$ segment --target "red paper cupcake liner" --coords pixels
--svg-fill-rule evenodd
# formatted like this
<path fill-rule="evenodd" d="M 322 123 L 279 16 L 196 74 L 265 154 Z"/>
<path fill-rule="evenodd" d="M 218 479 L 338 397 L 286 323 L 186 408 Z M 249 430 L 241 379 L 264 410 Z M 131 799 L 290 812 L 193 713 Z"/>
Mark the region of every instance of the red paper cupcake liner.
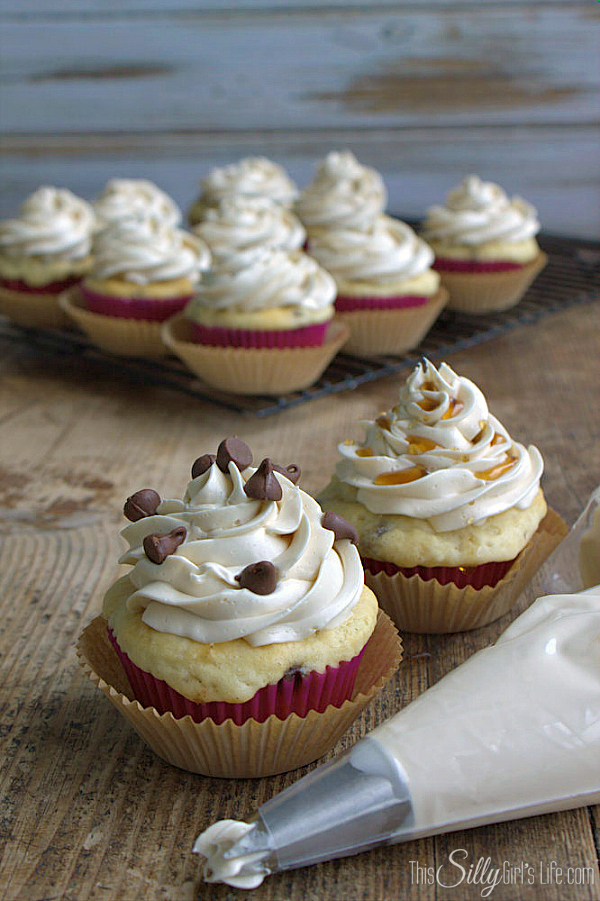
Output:
<path fill-rule="evenodd" d="M 118 644 L 111 629 L 107 628 L 109 638 L 119 657 L 137 699 L 144 707 L 153 707 L 161 714 L 171 711 L 176 720 L 188 715 L 197 723 L 209 717 L 218 725 L 230 718 L 238 726 L 250 718 L 262 723 L 273 715 L 284 721 L 292 712 L 303 718 L 312 710 L 322 713 L 328 706 L 341 707 L 351 696 L 364 649 L 350 661 L 342 662 L 336 667 L 327 666 L 324 673 L 312 672 L 305 674 L 299 673 L 262 688 L 248 701 L 241 703 L 216 702 L 204 703 L 192 702 L 171 687 L 163 680 L 157 679 L 134 664 Z"/>
<path fill-rule="evenodd" d="M 183 309 L 191 298 L 192 294 L 182 297 L 160 298 L 142 298 L 109 296 L 92 291 L 82 285 L 81 290 L 87 310 L 99 314 L 119 318 L 136 319 L 162 322 Z"/>
<path fill-rule="evenodd" d="M 81 280 L 81 276 L 73 276 L 66 279 L 50 282 L 46 284 L 33 286 L 19 279 L 0 279 L 0 286 L 12 291 L 22 292 L 28 294 L 46 294 L 51 295 L 58 294 L 76 284 Z"/>
<path fill-rule="evenodd" d="M 386 297 L 354 297 L 342 295 L 338 295 L 335 302 L 335 309 L 339 312 L 349 312 L 357 310 L 371 309 L 375 310 L 390 309 L 400 309 L 417 307 L 426 305 L 431 298 L 429 296 L 417 295 L 410 295 Z"/>
<path fill-rule="evenodd" d="M 459 272 L 479 274 L 484 273 L 505 272 L 522 268 L 522 264 L 511 261 L 478 261 L 440 257 L 436 257 L 433 266 L 434 269 L 441 272 Z"/>
<path fill-rule="evenodd" d="M 329 322 L 313 324 L 295 329 L 281 330 L 259 330 L 237 329 L 221 327 L 209 327 L 191 321 L 191 336 L 194 343 L 219 347 L 272 348 L 312 347 L 321 346 L 324 342 Z"/>
<path fill-rule="evenodd" d="M 362 558 L 364 568 L 374 575 L 383 571 L 386 575 L 392 576 L 399 572 L 407 578 L 416 574 L 425 581 L 435 579 L 442 585 L 453 583 L 459 588 L 463 588 L 469 585 L 476 589 L 486 586 L 494 587 L 506 574 L 513 564 L 514 560 L 498 562 L 492 562 L 472 567 L 425 567 L 421 566 L 409 567 L 399 567 L 390 562 L 380 561 L 370 558 Z"/>

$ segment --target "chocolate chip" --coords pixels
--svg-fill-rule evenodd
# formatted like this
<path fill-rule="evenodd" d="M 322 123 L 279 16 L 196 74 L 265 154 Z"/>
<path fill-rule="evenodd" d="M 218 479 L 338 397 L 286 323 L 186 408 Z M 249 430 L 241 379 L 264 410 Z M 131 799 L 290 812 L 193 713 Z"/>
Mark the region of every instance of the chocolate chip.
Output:
<path fill-rule="evenodd" d="M 244 487 L 244 491 L 249 498 L 260 500 L 280 500 L 282 496 L 282 489 L 280 484 L 273 471 L 273 467 L 270 459 L 265 458 L 253 475 L 249 478 Z"/>
<path fill-rule="evenodd" d="M 322 526 L 326 529 L 333 531 L 336 540 L 345 539 L 349 539 L 354 544 L 358 544 L 359 538 L 358 532 L 353 525 L 340 515 L 333 512 L 329 511 L 324 513 L 321 522 Z"/>
<path fill-rule="evenodd" d="M 193 464 L 191 472 L 192 478 L 196 478 L 208 470 L 217 459 L 215 454 L 204 454 L 197 458 Z"/>
<path fill-rule="evenodd" d="M 180 546 L 184 541 L 188 532 L 184 526 L 174 528 L 171 532 L 162 534 L 158 533 L 153 533 L 145 537 L 143 541 L 143 547 L 147 557 L 155 564 L 160 564 Z"/>
<path fill-rule="evenodd" d="M 238 470 L 242 471 L 252 463 L 252 454 L 248 446 L 240 439 L 236 435 L 223 440 L 220 444 L 217 451 L 216 460 L 217 465 L 224 473 L 228 472 L 229 463 L 232 462 L 237 466 Z"/>
<path fill-rule="evenodd" d="M 260 561 L 245 567 L 235 578 L 239 583 L 241 588 L 246 588 L 255 594 L 264 595 L 270 594 L 275 590 L 277 582 L 277 571 L 274 565 L 268 561 Z"/>
<path fill-rule="evenodd" d="M 301 475 L 301 468 L 296 464 L 291 464 L 284 468 L 284 467 L 278 464 L 273 464 L 273 470 L 281 473 L 296 485 L 299 480 Z"/>
<path fill-rule="evenodd" d="M 161 499 L 158 493 L 152 489 L 146 488 L 136 492 L 126 500 L 123 510 L 125 517 L 133 523 L 145 517 L 155 514 Z"/>

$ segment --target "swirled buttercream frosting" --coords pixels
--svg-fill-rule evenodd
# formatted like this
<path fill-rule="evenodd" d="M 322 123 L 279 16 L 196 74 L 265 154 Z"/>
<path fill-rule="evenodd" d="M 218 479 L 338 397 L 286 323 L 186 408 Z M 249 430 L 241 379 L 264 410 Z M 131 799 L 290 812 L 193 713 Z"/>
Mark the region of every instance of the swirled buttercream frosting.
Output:
<path fill-rule="evenodd" d="M 396 514 L 427 520 L 436 531 L 448 531 L 479 523 L 496 514 L 514 507 L 524 510 L 531 504 L 538 491 L 544 463 L 539 452 L 533 445 L 527 448 L 511 439 L 507 431 L 489 411 L 483 394 L 472 381 L 456 375 L 445 362 L 437 369 L 427 360 L 417 366 L 401 389 L 398 405 L 367 424 L 366 440 L 361 444 L 350 441 L 338 445 L 343 459 L 337 466 L 338 479 L 357 488 L 357 500 L 373 513 Z"/>
<path fill-rule="evenodd" d="M 509 198 L 501 187 L 491 182 L 485 182 L 475 175 L 470 175 L 457 187 L 448 193 L 444 206 L 436 205 L 428 210 L 422 233 L 425 240 L 451 245 L 459 244 L 476 245 L 488 242 L 522 242 L 534 237 L 540 229 L 536 208 L 520 197 Z"/>
<path fill-rule="evenodd" d="M 338 283 L 357 281 L 382 280 L 399 281 L 421 275 L 432 265 L 434 258 L 433 251 L 409 226 L 398 220 L 381 215 L 365 230 L 345 228 L 325 230 L 311 236 L 310 252 L 334 277 Z"/>
<path fill-rule="evenodd" d="M 333 151 L 328 154 L 320 164 L 313 180 L 301 193 L 295 205 L 295 211 L 309 232 L 317 228 L 340 228 L 363 229 L 368 227 L 378 216 L 382 214 L 387 202 L 387 192 L 381 176 L 375 169 L 361 165 L 350 151 L 341 152 Z"/>
<path fill-rule="evenodd" d="M 101 225 L 131 217 L 151 217 L 169 226 L 177 226 L 181 222 L 182 216 L 181 211 L 172 198 L 150 181 L 145 179 L 128 179 L 116 178 L 109 181 L 94 203 L 95 212 Z"/>
<path fill-rule="evenodd" d="M 94 265 L 92 275 L 94 279 L 102 280 L 116 277 L 125 281 L 141 285 L 184 278 L 196 283 L 210 262 L 210 253 L 201 239 L 151 218 L 144 219 L 128 218 L 111 223 L 95 235 L 93 246 Z"/>
<path fill-rule="evenodd" d="M 287 476 L 275 470 L 267 459 L 257 468 L 244 462 L 207 455 L 197 461 L 199 474 L 188 484 L 183 500 L 157 500 L 129 498 L 125 512 L 136 519 L 121 532 L 130 546 L 119 562 L 133 565 L 129 577 L 135 589 L 126 602 L 129 610 L 142 613 L 142 621 L 155 630 L 185 637 L 208 645 L 243 638 L 252 646 L 301 640 L 321 629 L 333 629 L 350 617 L 363 589 L 362 567 L 356 547 L 346 538 L 337 537 L 318 504 Z"/>
<path fill-rule="evenodd" d="M 245 265 L 266 246 L 290 252 L 301 248 L 306 238 L 305 230 L 295 215 L 288 209 L 274 203 L 266 197 L 255 197 L 242 195 L 224 196 L 217 206 L 207 209 L 202 221 L 192 230 L 208 244 L 214 260 L 238 262 L 240 266 Z"/>
<path fill-rule="evenodd" d="M 287 206 L 292 204 L 298 193 L 297 188 L 281 166 L 264 157 L 247 157 L 235 163 L 213 169 L 201 183 L 201 199 L 208 203 L 214 203 L 224 196 L 239 195 L 268 198 L 273 202 Z"/>
<path fill-rule="evenodd" d="M 18 217 L 0 222 L 0 253 L 16 257 L 36 257 L 50 260 L 57 258 L 72 261 L 80 260 L 89 255 L 91 247 L 91 236 L 95 221 L 94 211 L 90 205 L 66 189 L 44 186 L 32 193 L 21 205 Z"/>
<path fill-rule="evenodd" d="M 332 314 L 332 307 L 336 294 L 336 287 L 333 278 L 312 258 L 301 251 L 291 253 L 266 247 L 244 267 L 240 268 L 217 262 L 204 276 L 195 296 L 186 307 L 185 314 L 190 319 L 201 319 L 204 311 L 216 311 L 233 310 L 244 312 L 278 308 L 292 308 L 301 316 L 306 315 L 314 319 L 326 318 Z"/>

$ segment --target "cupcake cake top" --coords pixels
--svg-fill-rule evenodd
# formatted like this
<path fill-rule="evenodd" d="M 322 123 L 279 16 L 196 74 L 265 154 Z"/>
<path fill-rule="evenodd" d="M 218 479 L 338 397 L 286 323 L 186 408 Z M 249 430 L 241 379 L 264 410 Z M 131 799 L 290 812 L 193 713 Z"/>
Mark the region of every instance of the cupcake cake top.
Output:
<path fill-rule="evenodd" d="M 92 277 L 99 280 L 117 277 L 125 281 L 141 285 L 184 278 L 195 284 L 200 278 L 200 274 L 210 265 L 210 252 L 200 238 L 150 218 L 128 218 L 112 222 L 94 236 L 93 249 L 94 261 Z"/>
<path fill-rule="evenodd" d="M 256 197 L 265 197 L 276 203 L 286 206 L 290 206 L 298 194 L 298 190 L 283 168 L 265 157 L 247 157 L 235 163 L 222 167 L 214 168 L 201 183 L 201 199 L 211 205 L 224 196 L 241 195 Z"/>
<path fill-rule="evenodd" d="M 338 479 L 357 488 L 357 500 L 375 514 L 396 514 L 427 520 L 436 531 L 447 531 L 482 522 L 489 517 L 514 507 L 525 509 L 531 504 L 538 490 L 544 464 L 539 451 L 513 441 L 507 431 L 489 411 L 483 394 L 472 381 L 456 375 L 445 362 L 438 369 L 425 359 L 414 370 L 400 391 L 398 404 L 374 421 L 367 421 L 366 440 L 361 444 L 348 440 L 337 447 L 343 458 L 337 469 Z"/>
<path fill-rule="evenodd" d="M 301 193 L 295 205 L 295 211 L 309 232 L 317 228 L 344 228 L 361 229 L 368 228 L 376 217 L 382 214 L 387 202 L 387 193 L 382 177 L 375 169 L 363 166 L 350 151 L 341 152 L 333 151 L 328 154 L 318 167 L 314 179 Z"/>
<path fill-rule="evenodd" d="M 192 230 L 206 242 L 215 260 L 234 263 L 243 266 L 264 247 L 272 247 L 287 251 L 298 250 L 303 244 L 306 237 L 305 230 L 295 215 L 284 207 L 276 204 L 266 197 L 235 195 L 223 197 L 215 207 L 207 209 L 203 220 Z"/>
<path fill-rule="evenodd" d="M 172 198 L 150 181 L 145 179 L 130 179 L 116 178 L 110 180 L 94 203 L 95 212 L 101 225 L 110 223 L 131 217 L 151 217 L 169 226 L 177 226 L 181 222 L 182 216 L 181 211 Z"/>
<path fill-rule="evenodd" d="M 398 281 L 418 276 L 431 267 L 434 259 L 433 251 L 407 224 L 382 214 L 365 230 L 345 228 L 325 230 L 311 236 L 310 252 L 334 277 L 338 282 L 367 281 L 372 279 Z"/>
<path fill-rule="evenodd" d="M 427 212 L 427 217 L 422 229 L 424 239 L 450 245 L 460 244 L 475 245 L 495 241 L 512 243 L 524 241 L 536 235 L 540 229 L 536 208 L 518 196 L 509 199 L 501 187 L 491 182 L 485 182 L 475 175 L 470 175 L 462 183 L 447 194 L 444 206 L 433 206 Z"/>
<path fill-rule="evenodd" d="M 30 195 L 20 207 L 18 218 L 0 221 L 0 253 L 16 257 L 34 257 L 51 260 L 58 258 L 70 261 L 79 260 L 89 255 L 91 247 L 91 237 L 95 222 L 95 215 L 91 206 L 68 190 L 43 185 Z"/>
<path fill-rule="evenodd" d="M 185 310 L 186 316 L 192 319 L 204 309 L 217 310 L 235 310 L 243 312 L 277 308 L 295 308 L 299 313 L 318 313 L 329 314 L 336 295 L 336 287 L 333 278 L 313 259 L 301 251 L 289 252 L 265 247 L 247 266 L 240 268 L 217 262 L 205 275 L 197 290 L 196 296 L 191 300 Z"/>
<path fill-rule="evenodd" d="M 252 646 L 302 640 L 320 629 L 333 629 L 348 618 L 360 597 L 363 585 L 362 569 L 352 526 L 334 514 L 324 514 L 318 504 L 295 484 L 300 475 L 298 466 L 278 467 L 266 458 L 255 468 L 249 447 L 235 436 L 221 441 L 216 454 L 205 454 L 196 460 L 183 500 L 163 500 L 151 489 L 142 489 L 127 500 L 123 511 L 131 523 L 122 532 L 130 547 L 119 562 L 133 565 L 129 577 L 135 589 L 126 602 L 130 610 L 143 611 L 142 620 L 151 628 L 208 644 L 243 638 Z"/>

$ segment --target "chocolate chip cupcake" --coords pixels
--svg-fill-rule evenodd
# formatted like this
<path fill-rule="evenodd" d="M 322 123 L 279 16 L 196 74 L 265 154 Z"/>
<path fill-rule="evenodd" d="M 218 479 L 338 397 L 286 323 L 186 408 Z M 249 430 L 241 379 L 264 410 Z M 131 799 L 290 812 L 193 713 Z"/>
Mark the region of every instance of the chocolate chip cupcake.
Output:
<path fill-rule="evenodd" d="M 94 669 L 98 660 L 98 640 L 110 641 L 132 688 L 118 704 L 157 751 L 182 767 L 214 775 L 247 776 L 287 770 L 321 756 L 398 664 L 398 647 L 388 621 L 378 618 L 376 598 L 365 586 L 353 528 L 339 516 L 323 514 L 318 504 L 297 486 L 298 466 L 278 466 L 267 458 L 254 467 L 249 447 L 236 437 L 223 440 L 215 453 L 202 454 L 192 466 L 192 478 L 182 500 L 162 500 L 154 490 L 142 489 L 127 499 L 123 513 L 132 522 L 122 532 L 130 547 L 119 561 L 133 567 L 109 589 L 104 599 L 103 616 L 79 648 Z M 277 742 L 259 753 L 257 743 L 273 742 Z M 115 657 L 107 683 L 113 686 Z M 291 757 L 280 752 L 289 745 Z"/>

